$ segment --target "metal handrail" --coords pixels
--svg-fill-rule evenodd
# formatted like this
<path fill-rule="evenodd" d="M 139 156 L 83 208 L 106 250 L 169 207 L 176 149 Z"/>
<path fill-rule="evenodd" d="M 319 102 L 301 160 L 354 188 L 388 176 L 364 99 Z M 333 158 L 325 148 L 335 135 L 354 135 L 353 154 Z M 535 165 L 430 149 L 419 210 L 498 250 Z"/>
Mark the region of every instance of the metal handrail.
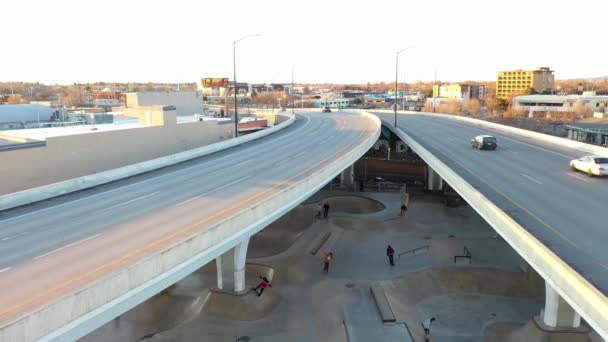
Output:
<path fill-rule="evenodd" d="M 424 249 L 429 249 L 430 247 L 429 245 L 425 245 L 425 246 L 418 247 L 401 253 L 397 255 L 400 259 L 403 254 L 412 253 L 410 254 L 414 255 L 416 251 Z"/>

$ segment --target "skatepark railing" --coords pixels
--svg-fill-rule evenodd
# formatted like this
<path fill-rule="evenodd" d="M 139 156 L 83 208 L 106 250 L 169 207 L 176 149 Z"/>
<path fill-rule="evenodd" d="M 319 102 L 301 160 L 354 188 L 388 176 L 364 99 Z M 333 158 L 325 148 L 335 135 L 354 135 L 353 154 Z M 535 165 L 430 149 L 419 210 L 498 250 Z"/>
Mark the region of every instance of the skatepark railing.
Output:
<path fill-rule="evenodd" d="M 419 247 L 403 252 L 398 254 L 398 257 L 401 258 L 401 256 L 407 254 L 411 254 L 412 256 L 416 254 L 416 252 L 423 250 L 427 250 L 431 247 L 427 245 L 424 246 Z"/>

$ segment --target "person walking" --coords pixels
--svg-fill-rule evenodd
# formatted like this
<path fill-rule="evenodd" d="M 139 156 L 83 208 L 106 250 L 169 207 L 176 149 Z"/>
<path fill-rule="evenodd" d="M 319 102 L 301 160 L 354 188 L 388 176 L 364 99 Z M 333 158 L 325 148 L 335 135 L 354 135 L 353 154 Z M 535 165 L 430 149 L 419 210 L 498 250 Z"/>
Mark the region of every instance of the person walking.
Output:
<path fill-rule="evenodd" d="M 272 285 L 269 280 L 266 277 L 260 276 L 259 277 L 261 280 L 257 287 L 254 288 L 254 290 L 258 296 L 261 296 L 265 288 L 272 287 Z M 259 293 L 258 291 L 259 288 Z"/>
<path fill-rule="evenodd" d="M 389 264 L 392 266 L 394 266 L 394 252 L 395 252 L 393 248 L 389 245 L 388 246 L 386 252 L 387 255 L 389 260 Z"/>
<path fill-rule="evenodd" d="M 407 205 L 406 207 L 405 203 L 402 203 L 400 209 L 401 209 L 400 213 L 400 217 L 401 215 L 402 217 L 407 210 Z"/>
<path fill-rule="evenodd" d="M 328 218 L 330 208 L 330 204 L 326 201 L 324 205 L 323 204 L 324 214 L 324 218 Z"/>
<path fill-rule="evenodd" d="M 436 320 L 435 317 L 430 317 L 432 318 L 428 318 L 421 323 L 423 327 L 425 334 L 425 342 L 429 342 L 430 340 L 430 328 L 432 323 Z"/>
<path fill-rule="evenodd" d="M 323 271 L 328 274 L 330 263 L 333 261 L 334 257 L 332 252 L 327 252 L 329 253 L 325 253 L 324 262 L 324 266 Z"/>

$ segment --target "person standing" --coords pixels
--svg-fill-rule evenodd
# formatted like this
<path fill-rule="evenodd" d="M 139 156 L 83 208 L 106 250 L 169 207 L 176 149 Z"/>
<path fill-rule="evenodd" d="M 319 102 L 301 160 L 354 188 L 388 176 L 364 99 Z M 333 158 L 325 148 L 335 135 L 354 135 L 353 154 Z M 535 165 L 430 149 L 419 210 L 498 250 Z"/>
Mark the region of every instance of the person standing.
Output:
<path fill-rule="evenodd" d="M 330 204 L 326 201 L 324 205 L 323 204 L 324 214 L 324 218 L 328 218 L 330 208 Z"/>
<path fill-rule="evenodd" d="M 323 271 L 328 274 L 330 263 L 333 261 L 334 257 L 332 252 L 327 252 L 329 253 L 325 253 L 324 262 L 324 266 Z"/>
<path fill-rule="evenodd" d="M 425 334 L 425 342 L 429 342 L 430 340 L 430 328 L 432 323 L 436 320 L 435 317 L 430 317 L 432 318 L 428 318 L 421 323 L 423 327 Z"/>
<path fill-rule="evenodd" d="M 389 245 L 388 246 L 386 252 L 387 255 L 389 260 L 389 264 L 392 266 L 394 266 L 394 252 L 395 252 L 393 248 Z"/>
<path fill-rule="evenodd" d="M 272 285 L 269 280 L 265 277 L 261 276 L 258 277 L 262 280 L 254 290 L 258 296 L 261 296 L 265 288 L 266 289 L 268 287 L 272 287 Z M 258 293 L 258 289 L 260 290 Z"/>

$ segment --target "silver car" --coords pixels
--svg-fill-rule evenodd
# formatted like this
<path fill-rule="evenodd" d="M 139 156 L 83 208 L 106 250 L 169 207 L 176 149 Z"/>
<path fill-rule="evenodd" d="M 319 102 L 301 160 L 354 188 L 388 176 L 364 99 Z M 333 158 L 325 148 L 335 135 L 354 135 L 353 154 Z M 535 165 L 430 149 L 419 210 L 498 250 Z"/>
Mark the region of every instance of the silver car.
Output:
<path fill-rule="evenodd" d="M 590 155 L 592 156 L 584 156 L 580 158 L 576 159 L 570 161 L 570 168 L 575 171 L 581 171 L 586 173 L 590 176 L 603 176 L 608 175 L 608 157 L 598 156 Z"/>

